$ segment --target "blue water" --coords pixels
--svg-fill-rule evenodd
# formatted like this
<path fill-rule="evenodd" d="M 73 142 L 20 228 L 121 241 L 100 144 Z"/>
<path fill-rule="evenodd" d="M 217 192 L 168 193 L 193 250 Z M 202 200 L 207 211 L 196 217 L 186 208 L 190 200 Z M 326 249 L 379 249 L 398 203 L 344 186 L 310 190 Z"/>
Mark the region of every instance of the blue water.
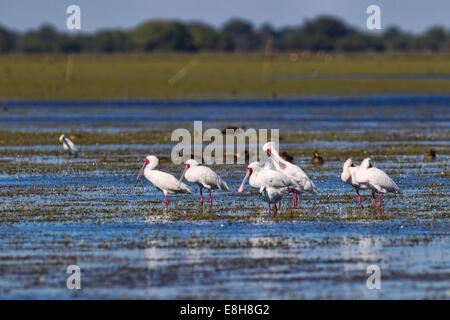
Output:
<path fill-rule="evenodd" d="M 326 131 L 381 134 L 386 137 L 385 141 L 314 141 L 281 143 L 281 147 L 292 150 L 315 148 L 325 152 L 354 150 L 354 158 L 358 160 L 375 148 L 411 145 L 439 150 L 437 160 L 431 163 L 423 162 L 423 154 L 378 155 L 376 164 L 391 175 L 403 191 L 402 195 L 384 196 L 384 209 L 372 211 L 369 192 L 362 192 L 364 209 L 357 209 L 355 190 L 339 181 L 343 161 L 327 159 L 322 167 L 314 167 L 307 156 L 295 156 L 295 163 L 303 167 L 318 186 L 319 195 L 301 195 L 300 208 L 291 210 L 290 199 L 284 200 L 281 215 L 294 214 L 294 219 L 277 218 L 248 186 L 241 196 L 235 192 L 245 173 L 245 166 L 214 167 L 230 186 L 230 193 L 214 192 L 213 208 L 198 205 L 198 187 L 192 186 L 193 195 L 170 195 L 170 208 L 164 211 L 163 194 L 144 180 L 136 184 L 135 179 L 147 151 L 169 152 L 171 144 L 125 146 L 119 136 L 113 145 L 80 146 L 81 154 L 74 160 L 56 152 L 61 145 L 10 146 L 4 141 L 0 153 L 23 151 L 23 157 L 1 155 L 0 164 L 20 164 L 16 172 L 0 168 L 0 298 L 48 299 L 99 298 L 175 299 L 179 298 L 274 299 L 450 299 L 450 213 L 448 166 L 449 162 L 448 147 L 450 139 L 443 134 L 450 129 L 450 96 L 398 94 L 360 97 L 322 97 L 264 100 L 88 101 L 74 102 L 0 101 L 0 122 L 2 130 L 77 131 L 171 130 L 179 127 L 192 129 L 193 120 L 202 120 L 204 129 L 231 125 L 260 128 L 281 128 L 281 133 L 309 131 L 320 133 Z M 75 263 L 81 267 L 82 291 L 72 291 L 66 288 L 66 267 Z M 366 288 L 367 267 L 374 264 L 381 268 L 381 291 Z M 159 168 L 178 177 L 183 167 L 163 162 Z M 117 166 L 102 164 L 103 154 Z M 206 215 L 201 219 L 188 219 L 189 215 Z M 418 138 L 412 141 L 401 138 L 413 134 Z M 37 165 L 43 165 L 53 170 L 41 171 Z M 76 168 L 92 165 L 90 170 Z M 399 138 L 392 142 L 391 135 Z"/>
<path fill-rule="evenodd" d="M 345 127 L 354 128 L 356 121 L 360 126 L 384 128 L 405 123 L 413 123 L 418 126 L 433 125 L 434 127 L 447 128 L 450 122 L 450 96 L 420 95 L 390 95 L 359 97 L 322 97 L 298 99 L 248 100 L 179 100 L 169 101 L 147 100 L 123 101 L 53 101 L 49 102 L 29 101 L 0 101 L 0 107 L 8 107 L 8 111 L 0 113 L 0 123 L 15 129 L 35 128 L 44 126 L 62 128 L 66 126 L 84 126 L 89 127 L 94 124 L 132 123 L 142 128 L 150 124 L 158 128 L 175 123 L 191 123 L 197 119 L 212 125 L 217 122 L 243 123 L 267 127 L 269 123 L 276 124 L 281 128 L 293 128 L 295 123 L 307 129 L 333 129 Z"/>

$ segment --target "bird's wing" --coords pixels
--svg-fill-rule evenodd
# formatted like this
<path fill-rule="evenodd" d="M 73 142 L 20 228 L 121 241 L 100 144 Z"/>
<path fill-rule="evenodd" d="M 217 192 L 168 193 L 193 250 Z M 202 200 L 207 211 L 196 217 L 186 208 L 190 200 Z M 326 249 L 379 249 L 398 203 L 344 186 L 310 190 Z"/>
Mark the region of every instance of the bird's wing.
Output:
<path fill-rule="evenodd" d="M 299 167 L 295 165 L 291 164 L 289 166 L 288 165 L 284 171 L 282 172 L 296 180 L 301 181 L 306 178 L 309 179 L 305 172 Z"/>
<path fill-rule="evenodd" d="M 368 184 L 369 180 L 369 177 L 368 170 L 365 169 L 360 166 L 352 173 L 352 180 L 353 180 L 355 184 L 359 185 L 360 184 L 364 184 L 364 185 Z"/>
<path fill-rule="evenodd" d="M 291 164 L 282 172 L 284 173 L 288 176 L 290 177 L 297 182 L 297 184 L 301 186 L 304 191 L 307 191 L 312 193 L 316 193 L 318 192 L 316 187 L 314 183 L 301 168 L 295 165 Z"/>
<path fill-rule="evenodd" d="M 278 171 L 268 169 L 264 169 L 259 172 L 260 180 L 261 178 L 260 182 L 264 185 L 274 188 L 281 188 L 291 186 L 294 184 L 292 180 L 284 174 Z"/>
<path fill-rule="evenodd" d="M 146 176 L 152 184 L 162 190 L 166 190 L 172 193 L 192 193 L 189 187 L 185 184 L 181 182 L 181 183 L 172 175 L 168 173 L 157 170 L 151 170 L 149 174 Z"/>
<path fill-rule="evenodd" d="M 219 185 L 221 190 L 224 190 L 229 191 L 228 185 L 227 184 L 221 177 L 217 175 L 217 176 L 219 179 Z"/>
<path fill-rule="evenodd" d="M 400 191 L 399 187 L 398 187 L 392 179 L 383 171 L 377 168 L 369 168 L 367 171 L 368 175 L 368 179 L 369 185 L 376 189 L 378 191 L 384 193 L 388 192 L 392 192 L 396 193 Z"/>
<path fill-rule="evenodd" d="M 69 150 L 71 150 L 73 152 L 77 152 L 77 147 L 75 145 L 70 139 L 66 138 L 65 139 L 65 140 L 68 146 Z"/>
<path fill-rule="evenodd" d="M 269 158 L 269 159 L 265 161 L 260 163 L 260 166 L 264 169 L 271 169 L 276 170 L 276 168 L 274 164 L 272 159 Z"/>
<path fill-rule="evenodd" d="M 195 168 L 194 167 L 192 174 L 192 175 L 196 176 L 198 181 L 206 187 L 213 188 L 215 188 L 228 191 L 228 187 L 221 177 L 208 167 L 203 166 L 199 166 Z"/>

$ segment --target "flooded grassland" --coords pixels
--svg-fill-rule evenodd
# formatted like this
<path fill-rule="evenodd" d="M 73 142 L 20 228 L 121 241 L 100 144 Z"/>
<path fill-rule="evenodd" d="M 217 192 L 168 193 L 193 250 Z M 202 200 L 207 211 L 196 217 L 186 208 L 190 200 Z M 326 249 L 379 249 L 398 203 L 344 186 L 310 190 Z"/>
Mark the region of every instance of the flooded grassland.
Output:
<path fill-rule="evenodd" d="M 157 299 L 184 298 L 284 299 L 365 298 L 427 298 L 450 299 L 449 167 L 450 103 L 449 98 L 399 97 L 382 97 L 354 100 L 312 99 L 308 103 L 298 100 L 243 102 L 225 102 L 129 103 L 99 102 L 88 105 L 36 103 L 34 107 L 25 103 L 7 104 L 0 115 L 0 298 L 122 298 Z M 283 200 L 281 213 L 271 213 L 252 188 L 247 186 L 243 194 L 238 194 L 237 189 L 245 173 L 246 165 L 215 165 L 211 166 L 229 183 L 230 192 L 213 192 L 214 204 L 199 206 L 198 186 L 192 185 L 193 195 L 169 195 L 170 206 L 164 209 L 164 196 L 144 179 L 136 183 L 135 178 L 146 155 L 153 154 L 161 158 L 159 169 L 180 176 L 184 166 L 170 162 L 170 152 L 176 143 L 169 139 L 174 128 L 192 129 L 194 120 L 203 120 L 203 129 L 233 127 L 280 129 L 280 149 L 290 154 L 315 182 L 319 190 L 319 195 L 301 194 L 298 208 L 293 208 L 289 197 Z M 363 190 L 363 207 L 357 208 L 355 190 L 339 181 L 343 163 L 349 156 L 358 162 L 367 156 L 391 176 L 403 191 L 401 195 L 385 195 L 383 208 L 372 208 L 370 193 Z M 71 159 L 62 149 L 57 137 L 63 132 L 80 147 L 80 156 Z M 74 264 L 81 268 L 81 290 L 68 290 L 66 268 Z M 370 290 L 366 285 L 369 265 L 378 265 L 381 271 L 381 289 Z M 326 160 L 322 166 L 314 166 L 311 161 L 314 149 Z M 424 161 L 424 153 L 432 148 L 438 153 L 435 161 Z"/>

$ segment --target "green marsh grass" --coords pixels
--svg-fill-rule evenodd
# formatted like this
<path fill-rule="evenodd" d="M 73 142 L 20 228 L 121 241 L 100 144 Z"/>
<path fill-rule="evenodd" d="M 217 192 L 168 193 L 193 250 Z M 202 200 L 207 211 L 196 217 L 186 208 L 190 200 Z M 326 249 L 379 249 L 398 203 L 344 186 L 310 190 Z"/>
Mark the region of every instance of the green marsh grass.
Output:
<path fill-rule="evenodd" d="M 449 93 L 450 80 L 432 78 L 388 79 L 349 79 L 333 78 L 321 79 L 319 75 L 392 74 L 450 74 L 450 55 L 350 55 L 334 54 L 291 61 L 286 54 L 279 54 L 272 57 L 269 64 L 267 77 L 263 75 L 263 56 L 258 54 L 182 54 L 148 55 L 130 54 L 128 55 L 72 55 L 73 69 L 71 77 L 66 77 L 67 55 L 0 55 L 0 99 L 74 100 L 79 99 L 125 99 L 230 98 L 265 97 L 285 97 L 320 94 L 336 94 L 340 95 L 381 93 L 388 92 L 412 92 Z M 168 82 L 179 70 L 194 60 L 197 61 L 182 78 L 172 85 Z M 300 74 L 306 78 L 292 77 Z"/>

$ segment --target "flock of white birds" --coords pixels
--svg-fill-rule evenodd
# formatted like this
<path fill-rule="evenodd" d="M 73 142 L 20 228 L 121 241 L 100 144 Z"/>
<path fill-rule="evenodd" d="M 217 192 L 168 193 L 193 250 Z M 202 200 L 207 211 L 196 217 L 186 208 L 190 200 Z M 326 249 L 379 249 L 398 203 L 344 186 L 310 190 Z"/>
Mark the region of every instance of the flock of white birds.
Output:
<path fill-rule="evenodd" d="M 263 145 L 263 151 L 268 155 L 268 161 L 262 162 L 253 162 L 248 165 L 244 178 L 238 189 L 238 193 L 243 193 L 247 179 L 250 186 L 259 190 L 262 199 L 276 211 L 281 207 L 281 201 L 284 195 L 292 194 L 293 206 L 297 206 L 299 193 L 308 192 L 316 195 L 318 191 L 314 183 L 300 167 L 281 158 L 274 142 L 269 142 Z M 158 157 L 149 154 L 146 159 L 137 177 L 136 182 L 143 176 L 157 188 L 164 193 L 166 208 L 169 204 L 168 194 L 192 193 L 191 189 L 183 182 L 185 178 L 188 182 L 198 185 L 200 194 L 200 203 L 203 204 L 203 189 L 207 189 L 209 194 L 209 201 L 212 206 L 212 197 L 211 190 L 217 190 L 230 191 L 227 183 L 215 172 L 210 168 L 200 164 L 194 159 L 187 160 L 183 173 L 179 179 L 168 173 L 156 169 L 159 163 Z M 368 189 L 372 191 L 373 207 L 377 206 L 376 199 L 378 193 L 378 206 L 381 207 L 381 194 L 392 193 L 401 193 L 400 189 L 390 177 L 383 171 L 373 166 L 370 158 L 365 158 L 358 167 L 351 158 L 344 162 L 341 180 L 355 188 L 358 199 L 358 206 L 362 205 L 359 191 Z M 64 149 L 68 151 L 70 155 L 76 155 L 78 150 L 72 141 L 62 135 L 59 140 L 63 143 Z"/>

